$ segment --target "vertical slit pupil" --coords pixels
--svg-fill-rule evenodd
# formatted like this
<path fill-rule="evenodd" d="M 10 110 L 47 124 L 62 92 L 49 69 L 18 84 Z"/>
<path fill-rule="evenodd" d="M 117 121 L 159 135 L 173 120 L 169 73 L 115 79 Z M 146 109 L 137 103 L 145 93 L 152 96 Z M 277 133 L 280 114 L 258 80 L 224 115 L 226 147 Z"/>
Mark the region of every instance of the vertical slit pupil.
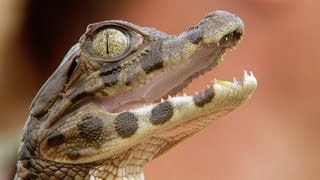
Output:
<path fill-rule="evenodd" d="M 108 55 L 110 54 L 109 49 L 109 45 L 108 47 L 109 43 L 109 33 L 106 33 L 106 51 Z"/>

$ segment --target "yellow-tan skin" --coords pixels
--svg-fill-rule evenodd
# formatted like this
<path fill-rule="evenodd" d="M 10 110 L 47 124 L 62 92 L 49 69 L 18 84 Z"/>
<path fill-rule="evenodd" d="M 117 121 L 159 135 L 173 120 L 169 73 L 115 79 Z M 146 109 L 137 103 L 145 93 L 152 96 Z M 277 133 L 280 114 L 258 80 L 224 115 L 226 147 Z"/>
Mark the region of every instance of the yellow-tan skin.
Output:
<path fill-rule="evenodd" d="M 30 110 L 18 156 L 16 179 L 131 179 L 139 180 L 144 179 L 143 168 L 145 164 L 210 124 L 220 117 L 225 115 L 249 99 L 253 94 L 257 86 L 257 82 L 252 73 L 245 72 L 241 80 L 231 82 L 216 80 L 200 93 L 180 96 L 176 95 L 195 78 L 221 63 L 226 50 L 235 46 L 241 39 L 243 32 L 243 23 L 238 17 L 223 11 L 216 11 L 208 15 L 196 26 L 179 35 L 171 36 L 150 28 L 145 28 L 122 21 L 107 21 L 89 25 L 86 32 L 75 46 L 68 53 L 56 71 L 48 80 L 40 90 L 31 105 Z M 122 102 L 110 102 L 118 97 Z M 128 99 L 127 94 L 132 95 L 135 99 Z"/>

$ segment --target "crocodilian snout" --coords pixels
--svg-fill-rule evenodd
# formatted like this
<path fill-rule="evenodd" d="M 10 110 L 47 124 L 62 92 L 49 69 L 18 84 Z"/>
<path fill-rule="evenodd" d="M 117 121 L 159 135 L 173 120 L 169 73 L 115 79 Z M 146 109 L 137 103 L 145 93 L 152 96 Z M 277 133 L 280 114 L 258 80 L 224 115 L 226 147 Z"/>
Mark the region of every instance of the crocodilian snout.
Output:
<path fill-rule="evenodd" d="M 224 47 L 228 47 L 230 48 L 234 46 L 239 42 L 242 37 L 244 29 L 244 25 L 241 19 L 233 14 L 223 11 L 216 11 L 209 14 L 195 27 L 191 28 L 186 32 L 181 35 L 186 38 L 195 44 L 197 44 L 200 42 L 207 45 L 216 45 Z"/>

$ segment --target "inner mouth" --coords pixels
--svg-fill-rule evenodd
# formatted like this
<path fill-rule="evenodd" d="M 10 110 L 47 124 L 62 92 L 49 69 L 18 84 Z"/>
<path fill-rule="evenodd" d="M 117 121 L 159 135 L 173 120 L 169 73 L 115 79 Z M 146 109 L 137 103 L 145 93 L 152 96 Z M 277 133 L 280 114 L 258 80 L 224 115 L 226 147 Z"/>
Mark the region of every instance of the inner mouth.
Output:
<path fill-rule="evenodd" d="M 232 48 L 240 41 L 242 34 L 241 30 L 235 30 L 221 38 L 219 42 L 206 45 L 201 45 L 197 51 L 188 59 L 182 63 L 166 69 L 159 72 L 149 81 L 146 84 L 134 89 L 129 92 L 97 99 L 97 101 L 103 110 L 114 113 L 126 111 L 142 107 L 146 105 L 158 103 L 163 99 L 167 99 L 170 96 L 174 96 L 183 92 L 184 89 L 195 79 L 199 76 L 206 73 L 221 62 L 226 50 Z"/>

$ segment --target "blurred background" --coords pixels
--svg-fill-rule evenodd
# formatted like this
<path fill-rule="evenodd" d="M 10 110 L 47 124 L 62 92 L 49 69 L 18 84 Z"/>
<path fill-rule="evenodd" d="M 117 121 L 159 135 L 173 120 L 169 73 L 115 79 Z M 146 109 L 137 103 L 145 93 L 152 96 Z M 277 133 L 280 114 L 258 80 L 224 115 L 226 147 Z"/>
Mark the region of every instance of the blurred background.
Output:
<path fill-rule="evenodd" d="M 145 175 L 148 180 L 272 180 L 320 180 L 320 45 L 320 26 L 319 13 L 320 2 L 315 0 L 200 0 L 163 0 L 159 1 L 145 0 L 134 1 L 124 0 L 114 1 L 108 0 L 102 1 L 94 0 L 85 2 L 77 0 L 62 1 L 24 0 L 0 0 L 0 151 L 0 179 L 10 179 L 10 173 L 13 169 L 19 138 L 27 116 L 29 104 L 38 90 L 54 70 L 71 46 L 77 42 L 89 23 L 111 19 L 121 19 L 143 26 L 153 27 L 169 34 L 177 34 L 194 25 L 209 12 L 220 9 L 234 13 L 241 17 L 246 25 L 245 36 L 236 51 L 229 52 L 223 64 L 192 85 L 190 91 L 203 89 L 207 83 L 214 78 L 229 80 L 234 76 L 240 78 L 244 69 L 253 71 L 258 81 L 258 88 L 251 101 L 152 162 L 145 167 Z"/>

